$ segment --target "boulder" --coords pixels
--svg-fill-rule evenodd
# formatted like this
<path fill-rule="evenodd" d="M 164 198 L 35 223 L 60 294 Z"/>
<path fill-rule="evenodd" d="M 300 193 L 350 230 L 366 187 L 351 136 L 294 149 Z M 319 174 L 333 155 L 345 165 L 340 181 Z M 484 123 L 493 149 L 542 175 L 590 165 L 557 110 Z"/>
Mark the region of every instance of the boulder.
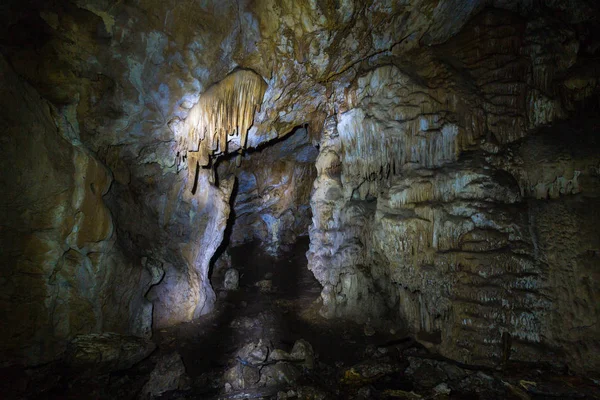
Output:
<path fill-rule="evenodd" d="M 156 346 L 151 340 L 133 336 L 128 336 L 107 332 L 106 333 L 82 335 L 76 337 L 69 345 L 66 357 L 66 361 L 69 366 L 75 368 L 84 368 L 105 373 L 129 368 L 141 361 L 150 355 Z"/>
<path fill-rule="evenodd" d="M 308 368 L 314 368 L 314 354 L 311 344 L 304 340 L 299 340 L 294 344 L 291 354 L 279 349 L 270 350 L 260 339 L 258 343 L 249 343 L 237 352 L 235 363 L 225 374 L 226 387 L 230 390 L 245 390 L 255 388 L 284 386 L 295 384 L 302 373 L 299 367 Z"/>
<path fill-rule="evenodd" d="M 184 389 L 190 381 L 186 375 L 186 370 L 180 355 L 176 351 L 160 358 L 150 376 L 150 378 L 142 390 L 142 398 L 147 399 L 159 396 L 168 391 L 179 389 Z"/>

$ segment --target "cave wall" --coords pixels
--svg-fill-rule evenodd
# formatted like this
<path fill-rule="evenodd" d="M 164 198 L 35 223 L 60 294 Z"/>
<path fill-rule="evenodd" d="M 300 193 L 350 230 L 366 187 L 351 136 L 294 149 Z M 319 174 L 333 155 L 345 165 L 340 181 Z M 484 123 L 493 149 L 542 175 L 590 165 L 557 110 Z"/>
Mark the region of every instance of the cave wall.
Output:
<path fill-rule="evenodd" d="M 237 183 L 233 196 L 231 224 L 227 245 L 236 246 L 255 240 L 270 254 L 277 255 L 293 244 L 299 237 L 308 235 L 308 227 L 311 222 L 310 197 L 316 174 L 314 164 L 319 151 L 312 144 L 306 128 L 298 128 L 275 143 L 243 156 L 239 167 L 231 159 L 220 164 L 217 171 L 218 177 L 235 176 Z"/>
<path fill-rule="evenodd" d="M 0 44 L 7 82 L 23 83 L 32 94 L 25 97 L 13 88 L 3 93 L 7 116 L 2 128 L 8 144 L 17 139 L 24 142 L 1 147 L 7 172 L 14 164 L 32 176 L 45 176 L 42 187 L 26 187 L 26 180 L 6 175 L 4 183 L 11 196 L 2 204 L 3 226 L 3 312 L 11 328 L 2 332 L 2 363 L 36 364 L 60 357 L 69 341 L 76 335 L 104 331 L 148 336 L 150 330 L 188 320 L 211 311 L 216 299 L 208 278 L 208 265 L 225 232 L 233 183 L 223 178 L 216 187 L 212 169 L 187 168 L 197 148 L 187 148 L 185 139 L 196 138 L 191 130 L 200 118 L 190 118 L 196 109 L 212 110 L 216 102 L 199 100 L 218 84 L 235 78 L 234 71 L 248 71 L 269 84 L 267 93 L 259 92 L 271 106 L 260 109 L 243 147 L 254 147 L 285 134 L 318 114 L 318 98 L 306 101 L 303 107 L 296 107 L 299 98 L 325 93 L 305 78 L 306 68 L 297 62 L 291 38 L 303 34 L 304 27 L 294 33 L 279 25 L 279 16 L 297 12 L 292 2 L 281 9 L 275 1 L 261 4 L 230 2 L 189 4 L 176 1 L 104 2 L 78 0 L 65 2 L 9 1 L 1 4 Z M 42 219 L 52 219 L 52 229 L 60 230 L 40 248 L 35 241 L 50 234 L 50 228 L 27 216 L 57 192 L 74 193 L 78 196 L 69 207 L 56 200 L 66 227 L 51 218 L 54 202 L 39 212 Z M 240 143 L 239 132 L 211 150 L 223 154 Z M 300 5 L 306 11 L 305 22 L 324 20 L 316 5 Z M 76 218 L 82 242 L 71 246 L 65 238 Z M 27 123 L 45 128 L 43 140 L 27 137 Z M 50 149 L 22 154 L 20 148 L 43 143 Z M 239 119 L 225 115 L 220 120 L 228 130 Z M 227 102 L 234 102 L 236 92 L 225 89 Z M 9 199 L 23 208 L 22 220 Z M 293 26 L 301 19 L 297 14 L 286 23 Z M 30 268 L 42 271 L 32 279 Z M 95 246 L 81 249 L 90 239 Z M 256 110 L 246 110 L 246 123 L 250 116 Z M 63 141 L 77 144 L 71 150 Z M 19 229 L 31 235 L 14 235 Z M 227 113 L 236 111 L 228 103 Z M 73 165 L 63 162 L 73 157 Z M 30 291 L 36 295 L 24 299 Z"/>
<path fill-rule="evenodd" d="M 323 314 L 376 323 L 396 316 L 420 341 L 451 358 L 473 364 L 498 365 L 508 360 L 539 361 L 567 360 L 575 369 L 590 371 L 598 369 L 598 298 L 595 281 L 599 264 L 597 222 L 599 153 L 596 121 L 588 117 L 553 126 L 552 121 L 566 117 L 578 100 L 570 95 L 571 67 L 588 62 L 579 58 L 573 32 L 542 29 L 550 23 L 537 20 L 526 22 L 514 14 L 492 10 L 484 12 L 446 43 L 413 53 L 408 67 L 403 60 L 369 70 L 352 81 L 339 102 L 341 111 L 326 121 L 317 162 L 318 176 L 311 202 L 314 218 L 310 233 L 309 266 L 323 285 Z M 574 231 L 589 232 L 589 236 L 574 238 Z"/>
<path fill-rule="evenodd" d="M 0 231 L 1 248 L 0 311 L 3 322 L 1 347 L 2 363 L 38 364 L 51 360 L 64 351 L 69 341 L 77 334 L 108 331 L 145 336 L 151 334 L 152 305 L 142 296 L 150 287 L 151 277 L 147 270 L 125 257 L 114 236 L 114 220 L 102 197 L 109 191 L 113 178 L 111 172 L 78 139 L 78 131 L 56 108 L 45 100 L 29 85 L 21 80 L 4 58 L 0 58 L 0 78 L 3 83 L 0 89 L 0 124 L 2 128 L 2 188 L 8 188 L 0 204 L 2 227 Z"/>
<path fill-rule="evenodd" d="M 225 173 L 217 180 L 211 165 L 229 152 L 241 153 L 242 171 L 250 171 L 258 181 L 251 207 L 264 207 L 271 190 L 289 192 L 284 176 L 312 180 L 310 163 L 289 156 L 267 168 L 244 151 L 288 135 L 295 127 L 307 125 L 312 141 L 321 141 L 312 206 L 310 267 L 324 286 L 325 313 L 361 319 L 400 316 L 412 332 L 422 333 L 445 354 L 469 362 L 500 358 L 497 332 L 505 330 L 531 348 L 536 342 L 567 347 L 583 341 L 588 349 L 567 352 L 575 365 L 594 365 L 581 361 L 594 350 L 597 249 L 591 215 L 598 165 L 590 155 L 554 153 L 561 145 L 534 157 L 539 128 L 557 120 L 577 117 L 576 110 L 597 107 L 597 9 L 587 0 L 497 1 L 247 1 L 191 2 L 147 0 L 133 2 L 9 0 L 0 5 L 0 48 L 2 63 L 2 164 L 6 193 L 2 201 L 2 313 L 10 328 L 2 331 L 2 362 L 35 364 L 59 357 L 68 341 L 78 334 L 105 331 L 148 335 L 151 329 L 186 321 L 212 310 L 215 299 L 208 277 L 209 262 L 223 238 L 235 184 Z M 484 300 L 458 299 L 469 279 L 448 271 L 472 268 L 478 256 L 490 268 L 523 268 L 498 285 L 504 292 L 525 284 L 521 294 L 488 292 L 514 306 L 535 309 L 512 311 L 493 303 L 487 311 Z M 239 73 L 252 75 L 254 90 L 233 90 Z M 239 219 L 249 235 L 265 238 L 264 227 Z M 308 188 L 278 198 L 305 204 Z M 286 221 L 283 203 L 275 202 L 264 209 Z M 459 321 L 469 313 L 485 320 L 472 329 Z M 554 239 L 556 219 L 563 220 L 565 242 Z M 477 350 L 469 353 L 455 341 L 454 330 Z M 253 101 L 236 103 L 235 93 L 254 93 Z M 220 117 L 200 123 L 198 109 Z M 193 131 L 200 126 L 230 130 L 209 133 Z M 562 323 L 557 310 L 568 314 L 573 328 Z M 234 205 L 234 216 L 242 216 L 243 200 Z M 238 170 L 238 187 L 249 185 Z M 496 319 L 502 323 L 486 338 Z M 238 111 L 232 104 L 253 106 Z M 483 285 L 472 276 L 474 288 Z M 585 237 L 569 232 L 589 232 Z"/>

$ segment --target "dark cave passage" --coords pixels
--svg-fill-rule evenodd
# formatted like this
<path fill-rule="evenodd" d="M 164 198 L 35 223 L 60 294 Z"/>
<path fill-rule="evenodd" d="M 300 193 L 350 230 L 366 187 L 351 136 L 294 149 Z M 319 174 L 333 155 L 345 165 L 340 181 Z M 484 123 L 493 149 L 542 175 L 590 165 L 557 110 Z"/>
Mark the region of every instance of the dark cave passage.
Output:
<path fill-rule="evenodd" d="M 229 199 L 230 211 L 222 242 L 210 261 L 209 277 L 215 289 L 222 289 L 228 272 L 237 281 L 240 276 L 248 273 L 240 262 L 233 267 L 231 253 L 238 252 L 237 248 L 249 243 L 275 257 L 283 257 L 286 250 L 295 249 L 300 238 L 307 238 L 312 215 L 309 203 L 316 172 L 314 165 L 318 152 L 310 141 L 306 126 L 294 128 L 289 134 L 260 146 L 241 157 L 237 155 L 225 157 L 217 161 L 215 174 L 217 183 L 221 176 L 236 180 Z"/>
<path fill-rule="evenodd" d="M 231 267 L 240 271 L 238 290 L 220 290 L 215 312 L 198 320 L 158 332 L 156 338 L 159 348 L 166 352 L 176 350 L 181 354 L 188 374 L 199 382 L 198 387 L 192 389 L 191 395 L 224 398 L 247 398 L 272 396 L 288 388 L 285 379 L 298 379 L 297 372 L 286 368 L 285 361 L 294 366 L 304 363 L 304 359 L 294 360 L 285 353 L 293 354 L 296 343 L 307 343 L 308 349 L 302 356 L 321 366 L 321 370 L 303 370 L 300 382 L 317 386 L 316 393 L 323 391 L 344 396 L 343 392 L 352 388 L 337 388 L 341 370 L 377 353 L 375 346 L 380 346 L 379 354 L 387 353 L 387 348 L 416 346 L 415 342 L 401 334 L 366 332 L 362 325 L 341 319 L 327 320 L 319 315 L 321 287 L 307 267 L 308 237 L 303 237 L 276 256 L 269 254 L 256 240 L 230 249 Z M 396 378 L 379 388 L 410 390 L 413 386 L 409 379 Z M 265 370 L 262 378 L 253 374 L 254 364 L 277 367 L 272 370 Z M 277 380 L 274 386 L 261 389 L 255 386 L 259 380 Z M 221 375 L 226 375 L 231 391 L 223 397 Z"/>
<path fill-rule="evenodd" d="M 220 161 L 216 172 L 219 177 L 235 176 L 236 183 L 230 202 L 232 207 L 224 240 L 228 246 L 234 247 L 255 240 L 270 254 L 277 255 L 294 244 L 299 237 L 308 235 L 308 228 L 311 222 L 310 196 L 316 175 L 315 161 L 319 152 L 311 142 L 307 129 L 303 127 L 298 127 L 288 134 L 272 142 L 267 143 L 247 153 L 242 159 L 239 166 L 231 157 Z"/>

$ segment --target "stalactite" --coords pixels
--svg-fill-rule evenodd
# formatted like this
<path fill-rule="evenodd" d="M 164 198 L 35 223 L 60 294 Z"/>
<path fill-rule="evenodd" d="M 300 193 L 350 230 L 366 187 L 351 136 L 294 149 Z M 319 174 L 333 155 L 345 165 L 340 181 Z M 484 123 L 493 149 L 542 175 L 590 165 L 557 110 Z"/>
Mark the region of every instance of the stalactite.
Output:
<path fill-rule="evenodd" d="M 211 155 L 227 153 L 228 136 L 240 136 L 239 143 L 240 154 L 246 146 L 247 134 L 253 123 L 255 113 L 259 111 L 267 85 L 259 75 L 251 71 L 245 70 L 239 70 L 229 75 L 202 94 L 198 103 L 191 109 L 186 121 L 182 136 L 179 141 L 181 147 L 180 152 L 188 152 L 188 168 L 193 169 L 209 165 Z M 190 170 L 190 176 L 194 176 L 195 172 Z M 193 187 L 193 182 L 188 183 Z"/>
<path fill-rule="evenodd" d="M 405 122 L 393 124 L 383 124 L 365 114 L 362 109 L 355 109 L 342 115 L 338 127 L 342 143 L 342 150 L 344 157 L 344 177 L 350 185 L 356 187 L 363 182 L 367 183 L 359 190 L 362 199 L 368 194 L 377 193 L 380 182 L 386 181 L 407 165 L 423 168 L 435 168 L 454 161 L 461 149 L 461 143 L 469 143 L 470 138 L 462 139 L 465 129 L 445 120 L 439 114 L 427 114 L 430 118 L 435 119 L 435 125 L 430 126 L 421 118 Z"/>

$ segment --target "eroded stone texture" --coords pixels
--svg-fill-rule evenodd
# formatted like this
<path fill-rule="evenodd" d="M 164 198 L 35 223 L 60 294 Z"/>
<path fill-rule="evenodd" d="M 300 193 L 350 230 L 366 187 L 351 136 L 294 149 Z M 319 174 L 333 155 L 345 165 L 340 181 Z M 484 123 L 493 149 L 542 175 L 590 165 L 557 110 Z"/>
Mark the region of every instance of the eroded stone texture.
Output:
<path fill-rule="evenodd" d="M 109 191 L 112 179 L 110 171 L 78 141 L 76 125 L 66 130 L 60 122 L 60 111 L 43 99 L 16 75 L 4 58 L 0 58 L 0 72 L 3 84 L 0 90 L 2 137 L 2 187 L 7 189 L 0 204 L 2 224 L 1 235 L 1 312 L 3 323 L 2 343 L 3 363 L 38 363 L 50 360 L 65 351 L 67 343 L 77 334 L 106 331 L 143 335 L 149 335 L 151 323 L 151 305 L 142 297 L 150 284 L 150 275 L 141 265 L 129 262 L 115 242 L 113 221 L 102 197 Z"/>
<path fill-rule="evenodd" d="M 236 218 L 232 221 L 231 234 L 229 241 L 230 245 L 235 246 L 257 239 L 269 253 L 276 255 L 296 241 L 299 236 L 307 235 L 310 222 L 309 200 L 316 173 L 314 164 L 318 151 L 310 142 L 307 129 L 299 128 L 279 142 L 249 154 L 241 160 L 241 166 L 238 168 L 228 161 L 219 166 L 218 176 L 227 176 L 235 174 L 237 183 L 234 192 L 232 212 Z"/>
<path fill-rule="evenodd" d="M 216 155 L 257 147 L 284 136 L 299 126 L 307 126 L 311 142 L 321 141 L 312 211 L 310 267 L 324 286 L 325 313 L 375 321 L 387 313 L 401 316 L 409 329 L 450 356 L 472 363 L 517 356 L 538 357 L 537 343 L 571 349 L 578 340 L 590 347 L 567 354 L 573 364 L 592 369 L 597 327 L 597 246 L 589 210 L 595 201 L 598 170 L 596 155 L 535 154 L 534 129 L 598 105 L 597 10 L 585 0 L 496 1 L 230 1 L 184 2 L 174 0 L 27 2 L 8 0 L 0 14 L 0 40 L 4 75 L 2 91 L 3 171 L 18 171 L 2 178 L 7 194 L 2 201 L 2 311 L 9 330 L 2 334 L 3 361 L 37 363 L 57 357 L 74 334 L 110 331 L 147 335 L 152 328 L 178 323 L 211 311 L 215 297 L 208 278 L 209 263 L 224 236 L 235 182 L 225 174 L 215 174 Z M 314 172 L 298 147 L 267 167 L 245 155 L 237 182 L 250 195 L 235 202 L 236 226 L 277 248 L 303 231 L 307 189 Z M 252 215 L 238 212 L 246 207 L 261 209 Z M 573 239 L 572 232 L 587 232 L 585 239 Z M 555 310 L 572 316 L 564 323 Z"/>
<path fill-rule="evenodd" d="M 179 239 L 170 241 L 170 248 L 163 249 L 167 258 L 170 252 L 178 257 L 179 265 L 171 265 L 166 269 L 164 277 L 160 283 L 152 288 L 147 296 L 155 304 L 153 320 L 156 327 L 168 326 L 183 321 L 188 321 L 211 311 L 215 300 L 215 295 L 208 278 L 209 262 L 222 241 L 229 212 L 229 199 L 233 186 L 233 180 L 225 181 L 218 187 L 208 183 L 211 172 L 204 171 L 198 178 L 201 186 L 206 189 L 201 195 L 195 196 L 185 189 L 181 195 L 189 200 L 179 207 L 190 214 L 176 214 L 173 218 L 173 229 L 180 228 Z"/>
<path fill-rule="evenodd" d="M 492 11 L 484 13 L 443 45 L 413 52 L 414 62 L 390 59 L 392 63 L 360 74 L 344 90 L 339 113 L 326 121 L 317 162 L 318 176 L 312 198 L 313 219 L 309 266 L 323 285 L 323 315 L 348 316 L 361 321 L 397 316 L 423 343 L 452 358 L 475 364 L 499 364 L 508 360 L 568 360 L 573 368 L 590 371 L 598 367 L 593 355 L 597 346 L 598 297 L 590 293 L 588 284 L 598 263 L 595 253 L 598 235 L 575 241 L 569 232 L 594 230 L 596 214 L 583 222 L 577 209 L 595 209 L 599 184 L 596 167 L 600 158 L 592 124 L 566 134 L 567 125 L 532 135 L 532 130 L 564 116 L 574 98 L 560 99 L 561 81 L 555 77 L 577 63 L 577 44 L 572 30 L 546 31 L 550 23 L 540 18 L 526 23 L 511 14 Z M 565 321 L 558 313 L 572 315 Z"/>
<path fill-rule="evenodd" d="M 311 344 L 301 338 L 294 343 L 292 351 L 288 353 L 280 349 L 271 349 L 261 340 L 255 343 L 248 343 L 236 352 L 236 365 L 227 370 L 224 375 L 225 384 L 229 391 L 236 391 L 268 387 L 283 387 L 294 384 L 301 376 L 301 369 L 314 369 L 314 354 Z"/>
<path fill-rule="evenodd" d="M 98 374 L 112 371 L 116 371 L 129 368 L 149 355 L 157 346 L 151 341 L 143 338 L 120 335 L 112 333 L 104 333 L 100 334 L 91 334 L 78 336 L 68 345 L 66 361 L 71 368 L 82 369 L 88 368 Z"/>

